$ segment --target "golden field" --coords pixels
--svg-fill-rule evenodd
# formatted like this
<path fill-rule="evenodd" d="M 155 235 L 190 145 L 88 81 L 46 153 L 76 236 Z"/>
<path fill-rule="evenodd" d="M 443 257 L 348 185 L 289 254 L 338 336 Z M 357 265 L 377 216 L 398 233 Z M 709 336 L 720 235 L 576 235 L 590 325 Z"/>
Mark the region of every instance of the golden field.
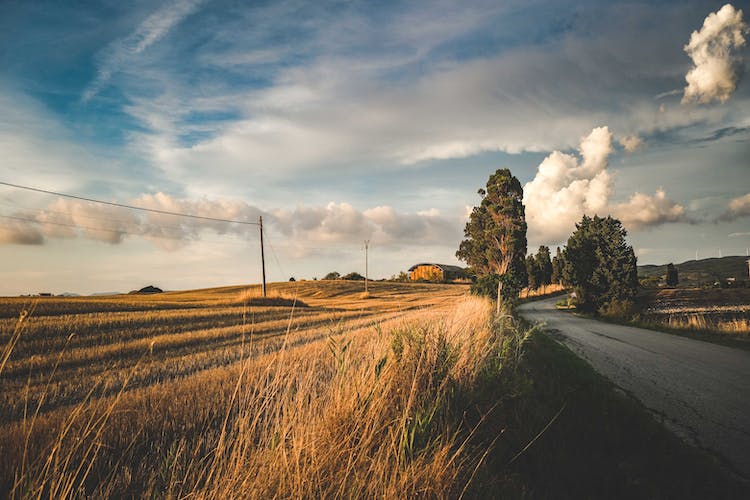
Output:
<path fill-rule="evenodd" d="M 467 432 L 448 418 L 449 399 L 459 390 L 470 387 L 488 363 L 496 363 L 503 340 L 491 326 L 490 303 L 468 295 L 468 286 L 371 283 L 369 297 L 362 296 L 362 282 L 327 281 L 272 284 L 269 299 L 261 300 L 259 287 L 226 287 L 199 291 L 89 298 L 3 299 L 0 308 L 1 342 L 6 351 L 0 362 L 2 409 L 0 416 L 0 491 L 11 497 L 137 496 L 223 498 L 230 496 L 263 497 L 456 496 L 466 487 L 482 456 L 467 451 Z"/>

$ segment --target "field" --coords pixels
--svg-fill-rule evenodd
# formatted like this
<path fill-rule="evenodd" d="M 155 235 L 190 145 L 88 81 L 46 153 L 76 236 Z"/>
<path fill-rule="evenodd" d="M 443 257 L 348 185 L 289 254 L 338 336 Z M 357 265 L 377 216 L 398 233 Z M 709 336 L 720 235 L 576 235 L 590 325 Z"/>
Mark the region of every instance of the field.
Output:
<path fill-rule="evenodd" d="M 366 297 L 356 281 L 273 283 L 269 299 L 261 298 L 258 287 L 229 287 L 187 292 L 90 298 L 3 299 L 0 309 L 3 353 L 0 357 L 0 498 L 154 497 L 159 498 L 395 498 L 518 497 L 597 498 L 618 490 L 623 497 L 703 498 L 714 493 L 744 491 L 712 461 L 679 441 L 651 418 L 638 403 L 613 389 L 572 353 L 509 317 L 492 318 L 492 303 L 468 294 L 468 286 L 373 282 Z M 580 471 L 596 471 L 582 478 Z"/>
<path fill-rule="evenodd" d="M 394 495 L 406 492 L 444 495 L 460 493 L 460 477 L 473 458 L 456 442 L 458 427 L 451 428 L 446 417 L 448 395 L 474 380 L 498 345 L 489 327 L 489 303 L 467 297 L 467 286 L 372 283 L 368 297 L 363 297 L 360 283 L 338 281 L 273 284 L 270 299 L 261 299 L 258 287 L 228 287 L 201 291 L 91 298 L 4 299 L 0 306 L 1 344 L 7 348 L 1 365 L 0 491 L 12 496 L 145 495 L 224 497 L 230 491 L 244 491 L 248 497 L 287 496 Z"/>
<path fill-rule="evenodd" d="M 725 334 L 741 338 L 750 338 L 750 288 L 720 289 L 679 288 L 675 289 L 643 290 L 639 297 L 639 322 L 678 331 L 691 331 L 703 333 Z"/>

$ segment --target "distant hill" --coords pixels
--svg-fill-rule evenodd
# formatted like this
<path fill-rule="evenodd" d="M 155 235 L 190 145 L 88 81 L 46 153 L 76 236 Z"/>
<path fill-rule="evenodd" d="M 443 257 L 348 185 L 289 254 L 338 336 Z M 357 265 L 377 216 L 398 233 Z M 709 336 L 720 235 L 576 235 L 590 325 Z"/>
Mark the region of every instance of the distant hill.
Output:
<path fill-rule="evenodd" d="M 152 294 L 163 293 L 163 289 L 153 286 L 154 285 L 150 285 L 145 287 L 144 287 L 139 290 L 135 290 L 128 293 L 130 294 Z"/>
<path fill-rule="evenodd" d="M 711 258 L 687 261 L 676 265 L 681 285 L 696 285 L 704 283 L 718 281 L 733 277 L 739 280 L 748 279 L 748 272 L 747 257 L 741 256 L 730 256 L 719 258 Z M 666 264 L 662 265 L 650 265 L 638 266 L 638 275 L 647 277 L 654 276 L 661 276 L 666 274 Z"/>

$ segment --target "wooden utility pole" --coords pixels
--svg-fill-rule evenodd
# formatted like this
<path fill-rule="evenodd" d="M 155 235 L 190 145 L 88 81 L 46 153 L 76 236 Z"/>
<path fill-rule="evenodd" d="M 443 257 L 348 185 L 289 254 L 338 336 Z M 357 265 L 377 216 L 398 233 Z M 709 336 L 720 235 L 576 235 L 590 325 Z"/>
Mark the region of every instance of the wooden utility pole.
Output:
<path fill-rule="evenodd" d="M 262 273 L 262 289 L 263 297 L 267 297 L 266 281 L 265 262 L 264 253 L 263 230 L 263 223 L 262 216 L 259 216 L 260 243 L 261 251 Z"/>
<path fill-rule="evenodd" d="M 369 276 L 368 261 L 368 252 L 370 240 L 365 240 L 365 246 L 366 264 L 365 285 L 365 293 L 368 293 L 368 280 Z"/>

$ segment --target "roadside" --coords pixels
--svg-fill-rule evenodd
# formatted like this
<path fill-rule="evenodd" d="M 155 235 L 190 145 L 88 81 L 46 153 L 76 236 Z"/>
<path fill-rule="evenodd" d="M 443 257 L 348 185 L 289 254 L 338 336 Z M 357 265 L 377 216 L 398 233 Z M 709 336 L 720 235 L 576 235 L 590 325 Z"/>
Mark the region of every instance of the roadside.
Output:
<path fill-rule="evenodd" d="M 511 376 L 507 371 L 502 379 L 496 380 L 492 394 L 487 394 L 487 405 L 493 395 L 499 398 L 500 404 L 492 419 L 493 425 L 482 426 L 487 430 L 504 432 L 473 486 L 472 494 L 479 497 L 518 496 L 533 498 L 742 498 L 750 492 L 748 484 L 722 468 L 716 459 L 684 443 L 657 421 L 641 403 L 595 372 L 591 366 L 546 334 L 534 332 L 524 341 L 521 361 Z M 489 441 L 491 435 L 477 437 Z"/>
<path fill-rule="evenodd" d="M 746 451 L 750 445 L 750 426 L 746 416 L 750 411 L 750 391 L 746 382 L 750 377 L 750 354 L 746 351 L 694 340 L 674 335 L 660 335 L 648 330 L 597 321 L 555 310 L 553 298 L 548 300 L 522 306 L 520 313 L 528 320 L 545 324 L 550 334 L 617 386 L 630 393 L 654 414 L 656 418 L 688 443 L 705 448 L 745 476 L 750 478 L 750 461 Z"/>
<path fill-rule="evenodd" d="M 660 296 L 653 290 L 642 290 L 637 297 L 634 308 L 628 315 L 596 315 L 583 313 L 572 307 L 557 307 L 558 310 L 565 311 L 580 317 L 619 325 L 630 326 L 750 351 L 750 330 L 747 326 L 750 316 L 750 292 L 743 290 L 708 290 L 701 298 L 701 302 L 697 303 L 694 293 L 686 299 L 670 297 L 666 300 L 661 296 L 667 294 L 674 295 L 678 292 L 695 292 L 696 290 L 675 289 L 671 290 L 658 290 Z M 566 289 L 543 295 L 523 298 L 518 303 L 523 304 L 557 296 L 564 298 L 570 291 Z M 732 331 L 719 331 L 715 325 L 739 325 Z M 719 298 L 726 303 L 720 308 L 713 304 L 718 304 L 717 293 L 722 294 Z M 665 302 L 659 306 L 659 300 Z M 711 316 L 715 319 L 704 319 Z"/>

